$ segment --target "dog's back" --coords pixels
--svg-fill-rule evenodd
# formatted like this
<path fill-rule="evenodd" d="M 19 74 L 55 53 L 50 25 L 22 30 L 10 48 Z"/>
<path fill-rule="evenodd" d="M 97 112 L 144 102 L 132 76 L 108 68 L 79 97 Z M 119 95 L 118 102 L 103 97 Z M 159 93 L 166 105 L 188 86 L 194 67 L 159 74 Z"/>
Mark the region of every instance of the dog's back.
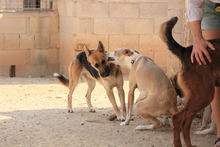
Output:
<path fill-rule="evenodd" d="M 92 66 L 88 61 L 86 55 L 86 53 L 84 52 L 80 52 L 76 57 L 76 58 L 80 63 L 83 67 L 85 67 L 87 71 L 91 74 L 91 76 L 97 79 L 100 77 L 97 70 L 94 68 Z"/>
<path fill-rule="evenodd" d="M 212 72 L 214 77 L 216 77 L 216 86 L 219 85 L 220 87 L 220 78 L 219 80 L 220 74 L 220 50 L 220 39 L 209 40 L 213 45 L 215 48 L 215 50 L 214 51 L 209 48 L 207 48 L 208 51 L 212 59 L 212 61 L 210 64 L 206 58 L 206 62 L 210 65 L 208 66 L 200 66 L 197 62 L 191 63 L 190 57 L 192 50 L 193 46 L 186 47 L 186 48 L 177 43 L 174 39 L 172 35 L 172 30 L 176 23 L 178 19 L 177 17 L 173 17 L 173 18 L 166 22 L 162 24 L 160 32 L 161 36 L 161 38 L 167 45 L 169 50 L 174 54 L 181 60 L 183 68 L 187 70 L 189 67 L 190 65 L 190 68 L 194 67 L 194 69 L 198 69 L 204 72 L 208 72 L 210 71 Z"/>

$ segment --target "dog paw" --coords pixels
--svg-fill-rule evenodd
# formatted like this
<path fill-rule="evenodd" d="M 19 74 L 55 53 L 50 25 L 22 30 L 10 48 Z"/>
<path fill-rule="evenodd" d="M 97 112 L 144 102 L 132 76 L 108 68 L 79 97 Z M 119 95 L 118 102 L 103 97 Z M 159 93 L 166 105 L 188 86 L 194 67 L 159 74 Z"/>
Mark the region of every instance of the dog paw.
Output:
<path fill-rule="evenodd" d="M 70 109 L 69 108 L 68 113 L 73 113 L 73 111 L 74 110 Z"/>
<path fill-rule="evenodd" d="M 137 130 L 152 130 L 154 126 L 152 125 L 140 125 L 135 128 Z"/>
<path fill-rule="evenodd" d="M 90 107 L 89 112 L 95 113 L 97 111 L 93 108 L 91 108 Z"/>
<path fill-rule="evenodd" d="M 124 126 L 128 124 L 126 122 L 122 122 L 121 121 L 120 126 Z"/>
<path fill-rule="evenodd" d="M 120 121 L 125 121 L 126 118 L 122 115 L 119 117 L 117 117 L 117 120 Z"/>

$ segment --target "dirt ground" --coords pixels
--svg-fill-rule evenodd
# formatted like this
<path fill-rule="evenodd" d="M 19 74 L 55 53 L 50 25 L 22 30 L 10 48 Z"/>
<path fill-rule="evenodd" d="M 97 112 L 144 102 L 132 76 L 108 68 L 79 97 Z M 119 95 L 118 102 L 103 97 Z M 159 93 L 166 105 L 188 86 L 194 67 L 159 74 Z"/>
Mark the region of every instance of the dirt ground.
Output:
<path fill-rule="evenodd" d="M 87 89 L 87 84 L 83 82 L 80 82 L 73 95 L 73 101 L 74 113 L 67 113 L 67 99 L 68 89 L 56 81 L 53 77 L 35 78 L 16 78 L 0 77 L 0 147 L 24 147 L 33 147 L 37 146 L 48 147 L 62 147 L 66 146 L 81 147 L 89 147 L 94 146 L 105 147 L 109 146 L 120 147 L 133 147 L 137 146 L 154 147 L 172 147 L 172 130 L 170 126 L 165 126 L 162 128 L 155 131 L 136 131 L 135 127 L 140 124 L 144 124 L 147 122 L 135 114 L 133 110 L 134 120 L 127 126 L 120 126 L 120 121 L 109 121 L 108 117 L 114 113 L 113 109 L 106 95 L 103 87 L 98 82 L 92 94 L 92 103 L 96 110 L 96 113 L 88 112 L 86 100 L 84 97 Z M 212 147 L 216 137 L 215 135 L 197 135 L 191 134 L 192 143 L 202 147 Z M 199 128 L 201 124 L 201 119 L 196 119 L 193 123 L 193 128 Z M 128 81 L 125 81 L 124 88 L 126 95 L 126 101 L 127 103 Z M 118 103 L 117 91 L 115 89 L 114 92 Z"/>

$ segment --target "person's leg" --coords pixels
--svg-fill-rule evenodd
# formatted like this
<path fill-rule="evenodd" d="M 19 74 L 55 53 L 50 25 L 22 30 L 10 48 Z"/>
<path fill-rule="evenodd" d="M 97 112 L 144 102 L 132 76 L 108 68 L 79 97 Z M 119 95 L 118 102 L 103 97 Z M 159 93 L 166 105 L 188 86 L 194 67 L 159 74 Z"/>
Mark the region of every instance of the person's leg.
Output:
<path fill-rule="evenodd" d="M 215 95 L 213 101 L 212 100 L 211 105 L 213 113 L 214 118 L 216 122 L 217 130 L 217 138 L 219 138 L 220 136 L 220 87 L 215 87 Z M 220 147 L 220 143 L 219 141 L 216 145 L 216 147 Z"/>
<path fill-rule="evenodd" d="M 220 136 L 220 87 L 215 87 L 215 95 L 213 101 L 212 100 L 211 105 L 215 121 L 216 121 L 217 133 L 217 138 L 219 138 Z M 204 34 L 207 41 L 208 40 L 213 39 L 220 38 L 220 30 L 204 30 Z M 220 147 L 220 142 L 218 142 L 215 147 Z"/>

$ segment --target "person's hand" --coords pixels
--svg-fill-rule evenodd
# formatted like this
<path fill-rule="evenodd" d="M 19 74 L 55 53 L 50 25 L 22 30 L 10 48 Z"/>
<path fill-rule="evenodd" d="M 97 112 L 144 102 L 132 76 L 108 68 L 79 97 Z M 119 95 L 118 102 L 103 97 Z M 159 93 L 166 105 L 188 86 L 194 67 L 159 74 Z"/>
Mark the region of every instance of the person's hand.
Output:
<path fill-rule="evenodd" d="M 212 62 L 212 60 L 207 50 L 207 46 L 208 47 L 213 50 L 215 50 L 214 46 L 208 41 L 202 38 L 201 39 L 194 41 L 193 49 L 191 53 L 191 62 L 194 63 L 194 55 L 196 60 L 201 66 L 203 62 L 204 66 L 205 65 L 207 64 L 205 59 L 203 55 L 204 54 L 206 58 L 207 58 L 209 62 Z"/>

